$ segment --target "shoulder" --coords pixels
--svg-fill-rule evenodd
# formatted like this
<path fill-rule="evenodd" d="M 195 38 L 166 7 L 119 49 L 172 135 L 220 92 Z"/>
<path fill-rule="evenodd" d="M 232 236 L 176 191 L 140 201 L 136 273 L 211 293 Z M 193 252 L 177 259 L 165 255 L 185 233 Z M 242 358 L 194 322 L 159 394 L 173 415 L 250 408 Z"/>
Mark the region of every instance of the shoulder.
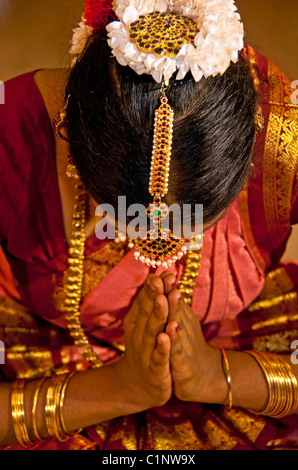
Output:
<path fill-rule="evenodd" d="M 265 129 L 260 138 L 263 142 L 264 147 L 263 152 L 263 164 L 264 178 L 270 180 L 283 179 L 282 186 L 286 186 L 290 194 L 293 187 L 296 176 L 298 164 L 298 92 L 297 88 L 298 82 L 285 75 L 281 69 L 271 60 L 258 53 L 249 47 L 250 61 L 255 62 L 261 81 L 260 98 L 260 103 L 263 109 L 266 124 Z"/>
<path fill-rule="evenodd" d="M 246 50 L 247 57 L 251 64 L 256 67 L 261 84 L 259 95 L 259 99 L 262 106 L 277 106 L 287 108 L 292 108 L 298 110 L 297 93 L 295 93 L 295 88 L 297 91 L 297 81 L 296 81 L 289 77 L 278 67 L 274 61 L 253 49 L 253 48 L 247 45 Z"/>
<path fill-rule="evenodd" d="M 56 188 L 57 175 L 56 162 L 56 148 L 52 122 L 52 113 L 60 109 L 60 100 L 63 101 L 62 89 L 58 71 L 45 70 L 21 75 L 5 82 L 5 104 L 0 105 L 0 206 L 2 210 L 0 220 L 0 239 L 12 239 L 12 232 L 18 233 L 21 226 L 17 226 L 20 217 L 24 223 L 22 229 L 26 231 L 32 221 L 38 218 L 36 207 L 44 207 L 52 201 L 56 204 L 57 193 Z"/>
<path fill-rule="evenodd" d="M 298 104 L 295 98 L 294 87 L 295 82 L 284 74 L 272 61 L 268 60 L 267 71 L 268 95 L 267 103 L 268 109 L 267 128 L 263 162 L 265 187 L 264 196 L 268 220 L 276 220 L 279 229 L 291 223 L 292 214 L 291 210 L 297 197 L 298 145 Z"/>
<path fill-rule="evenodd" d="M 34 74 L 34 78 L 35 84 L 39 91 L 40 95 L 41 95 L 49 117 L 51 121 L 53 120 L 56 115 L 61 109 L 64 105 L 64 93 L 67 81 L 68 75 L 68 69 L 44 69 L 38 71 Z"/>
<path fill-rule="evenodd" d="M 265 120 L 265 128 L 257 137 L 254 156 L 256 169 L 249 180 L 248 194 L 251 222 L 254 222 L 256 239 L 261 241 L 260 246 L 267 239 L 265 251 L 271 247 L 272 252 L 279 252 L 281 246 L 283 246 L 291 230 L 291 224 L 298 220 L 298 216 L 294 216 L 294 208 L 297 204 L 298 185 L 297 180 L 298 158 L 298 104 L 296 103 L 293 85 L 294 81 L 285 75 L 273 61 L 255 52 L 252 60 L 255 60 L 261 81 L 260 100 Z M 261 219 L 264 223 L 260 224 Z"/>
<path fill-rule="evenodd" d="M 63 100 L 62 91 L 63 82 L 61 83 L 62 70 L 45 70 L 30 72 L 16 77 L 9 80 L 4 83 L 4 104 L 0 105 L 0 172 L 2 173 L 9 169 L 23 164 L 28 158 L 28 157 L 36 152 L 42 151 L 43 146 L 48 144 L 51 134 L 51 123 L 52 115 L 59 106 Z"/>

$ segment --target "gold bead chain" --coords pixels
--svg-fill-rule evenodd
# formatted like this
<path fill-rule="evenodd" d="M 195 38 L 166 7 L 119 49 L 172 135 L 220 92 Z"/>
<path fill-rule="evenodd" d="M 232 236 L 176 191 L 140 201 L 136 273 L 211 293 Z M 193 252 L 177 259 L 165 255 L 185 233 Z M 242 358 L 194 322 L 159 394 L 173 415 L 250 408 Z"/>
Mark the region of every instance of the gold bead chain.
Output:
<path fill-rule="evenodd" d="M 88 340 L 81 322 L 80 309 L 82 294 L 82 289 L 84 277 L 84 258 L 86 237 L 85 232 L 86 206 L 88 202 L 88 196 L 81 182 L 77 182 L 76 187 L 78 193 L 75 198 L 72 226 L 72 233 L 69 245 L 69 256 L 68 260 L 69 270 L 69 275 L 67 279 L 65 288 L 66 294 L 63 310 L 65 314 L 65 318 L 68 324 L 67 326 L 76 346 L 83 348 L 82 353 L 83 357 L 94 367 L 101 367 L 103 364 L 102 360 L 97 356 Z"/>
<path fill-rule="evenodd" d="M 199 251 L 189 250 L 187 254 L 184 271 L 178 286 L 179 291 L 183 294 L 183 298 L 185 302 L 190 306 L 191 305 L 194 289 L 201 265 L 200 261 L 202 257 L 202 247 Z"/>

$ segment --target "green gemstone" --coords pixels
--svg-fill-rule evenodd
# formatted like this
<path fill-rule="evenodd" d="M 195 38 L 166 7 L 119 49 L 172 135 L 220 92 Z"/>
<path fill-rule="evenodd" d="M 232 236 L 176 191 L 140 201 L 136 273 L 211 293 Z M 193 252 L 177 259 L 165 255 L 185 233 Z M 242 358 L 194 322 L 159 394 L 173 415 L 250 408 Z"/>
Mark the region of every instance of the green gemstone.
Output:
<path fill-rule="evenodd" d="M 161 215 L 161 211 L 159 210 L 155 210 L 153 213 L 154 216 L 160 216 Z"/>
<path fill-rule="evenodd" d="M 161 247 L 162 245 L 159 241 L 157 244 L 158 247 Z"/>

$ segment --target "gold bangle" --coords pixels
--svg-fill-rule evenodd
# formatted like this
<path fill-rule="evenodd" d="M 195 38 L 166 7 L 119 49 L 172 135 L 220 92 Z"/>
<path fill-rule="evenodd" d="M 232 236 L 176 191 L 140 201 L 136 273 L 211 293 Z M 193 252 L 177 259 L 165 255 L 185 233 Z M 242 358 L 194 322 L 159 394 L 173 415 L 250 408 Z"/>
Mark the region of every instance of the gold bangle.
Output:
<path fill-rule="evenodd" d="M 64 399 L 65 399 L 66 392 L 69 382 L 72 377 L 76 372 L 77 371 L 74 371 L 67 376 L 63 383 L 59 401 L 58 406 L 58 416 L 60 424 L 61 434 L 68 436 L 72 433 L 69 433 L 66 427 L 63 412 Z M 81 430 L 77 431 L 78 432 Z"/>
<path fill-rule="evenodd" d="M 53 377 L 51 382 L 48 388 L 46 399 L 45 414 L 47 429 L 49 436 L 57 438 L 59 441 L 63 441 L 68 438 L 61 432 L 58 419 L 58 415 L 57 411 L 61 393 L 64 381 L 68 374 L 61 374 Z"/>
<path fill-rule="evenodd" d="M 276 371 L 274 371 L 272 362 L 271 365 L 268 359 L 267 361 L 265 354 L 258 351 L 248 351 L 246 352 L 256 360 L 264 375 L 267 383 L 268 395 L 267 404 L 264 410 L 262 410 L 259 414 L 271 416 L 273 414 L 276 407 L 276 403 L 278 403 L 278 384 Z"/>
<path fill-rule="evenodd" d="M 271 375 L 271 387 L 274 391 L 272 399 L 268 401 L 267 409 L 265 409 L 263 413 L 272 417 L 278 418 L 287 415 L 290 411 L 287 405 L 289 402 L 289 393 L 286 372 L 282 364 L 279 360 L 277 355 L 271 355 L 267 353 L 258 353 L 262 363 L 262 359 L 266 365 L 267 369 Z"/>
<path fill-rule="evenodd" d="M 275 405 L 278 398 L 278 385 L 275 380 L 276 373 L 273 371 L 272 373 L 272 364 L 270 369 L 270 363 L 264 359 L 266 357 L 257 351 L 250 351 L 249 353 L 258 363 L 261 368 L 266 379 L 268 392 L 268 397 L 267 404 L 265 408 L 261 413 L 261 414 L 270 416 L 274 411 Z"/>
<path fill-rule="evenodd" d="M 52 437 L 56 438 L 60 441 L 64 441 L 68 439 L 70 435 L 80 432 L 82 430 L 75 431 L 75 433 L 71 433 L 67 430 L 63 414 L 63 408 L 67 387 L 71 378 L 76 372 L 75 370 L 74 372 L 60 375 L 54 377 L 51 382 L 48 389 L 47 393 L 45 411 L 46 422 L 48 434 Z"/>
<path fill-rule="evenodd" d="M 18 441 L 22 446 L 26 447 L 32 443 L 29 436 L 28 430 L 26 425 L 26 421 L 24 401 L 24 391 L 26 383 L 26 380 L 18 380 L 13 383 L 12 387 L 11 402 L 11 409 L 13 426 L 16 437 Z"/>
<path fill-rule="evenodd" d="M 231 380 L 230 369 L 228 360 L 226 352 L 222 347 L 221 350 L 223 361 L 223 368 L 225 375 L 228 387 L 228 409 L 231 410 L 232 408 L 232 395 Z"/>
<path fill-rule="evenodd" d="M 45 412 L 45 416 L 47 431 L 49 435 L 49 436 L 53 437 L 54 436 L 54 432 L 52 427 L 51 416 L 51 412 L 53 404 L 52 405 L 54 395 L 53 392 L 53 387 L 55 379 L 56 378 L 52 378 L 47 390 L 46 399 Z"/>
<path fill-rule="evenodd" d="M 257 351 L 246 351 L 257 361 L 263 372 L 267 383 L 268 391 L 268 400 L 265 409 L 258 414 L 260 414 L 269 416 L 278 419 L 293 414 L 298 406 L 298 382 L 289 364 L 278 355 Z"/>
<path fill-rule="evenodd" d="M 273 417 L 281 417 L 288 414 L 290 410 L 288 405 L 290 404 L 290 400 L 289 391 L 290 381 L 287 375 L 287 371 L 285 369 L 283 363 L 279 359 L 277 355 L 269 355 L 264 352 L 264 358 L 268 363 L 273 375 L 273 381 L 275 385 L 276 392 L 276 396 L 275 403 L 272 404 L 273 410 L 268 414 Z"/>
<path fill-rule="evenodd" d="M 286 377 L 287 390 L 288 390 L 287 397 L 288 395 L 287 402 L 287 408 L 284 412 L 285 416 L 293 414 L 296 410 L 298 406 L 298 382 L 296 377 L 293 372 L 291 366 L 284 359 L 279 356 L 278 355 L 278 360 L 282 365 L 284 368 L 284 373 Z"/>
<path fill-rule="evenodd" d="M 41 441 L 42 439 L 40 436 L 40 435 L 37 428 L 37 422 L 36 418 L 37 404 L 38 400 L 40 391 L 43 384 L 46 379 L 46 377 L 43 377 L 39 382 L 34 395 L 32 410 L 32 421 L 33 429 L 36 439 Z"/>

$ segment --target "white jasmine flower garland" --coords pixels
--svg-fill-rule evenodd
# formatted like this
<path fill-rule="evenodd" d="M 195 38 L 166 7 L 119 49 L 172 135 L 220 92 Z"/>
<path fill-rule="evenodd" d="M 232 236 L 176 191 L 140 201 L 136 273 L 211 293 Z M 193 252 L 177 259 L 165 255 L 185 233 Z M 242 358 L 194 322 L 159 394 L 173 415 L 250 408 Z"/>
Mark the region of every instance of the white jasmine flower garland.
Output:
<path fill-rule="evenodd" d="M 73 30 L 73 35 L 71 43 L 70 54 L 76 55 L 80 55 L 83 51 L 88 39 L 93 33 L 93 29 L 89 26 L 86 23 L 85 19 L 83 17 L 82 20 L 79 24 L 78 27 Z"/>
<path fill-rule="evenodd" d="M 203 77 L 213 76 L 224 73 L 231 61 L 236 62 L 238 58 L 238 53 L 244 46 L 243 42 L 244 30 L 233 0 L 203 0 L 175 1 L 169 2 L 161 0 L 142 1 L 118 0 L 115 12 L 120 21 L 114 21 L 107 26 L 109 42 L 113 54 L 121 65 L 128 65 L 138 74 L 151 74 L 156 81 L 168 80 L 176 70 L 178 70 L 177 79 L 182 79 L 189 70 L 197 82 Z M 195 38 L 195 45 L 185 44 L 175 58 L 167 57 L 157 57 L 152 53 L 141 52 L 136 45 L 130 40 L 129 25 L 139 19 L 140 15 L 145 15 L 156 11 L 163 12 L 170 11 L 192 19 L 196 23 L 199 30 Z"/>
<path fill-rule="evenodd" d="M 119 21 L 113 21 L 107 25 L 108 42 L 113 54 L 121 65 L 130 67 L 138 74 L 150 74 L 158 84 L 163 80 L 167 80 L 178 70 L 177 79 L 182 79 L 190 70 L 196 82 L 203 77 L 215 76 L 224 73 L 231 63 L 238 61 L 238 53 L 243 47 L 244 30 L 239 14 L 233 0 L 169 0 L 116 0 L 114 10 Z M 153 53 L 142 52 L 130 38 L 129 26 L 141 16 L 149 13 L 169 11 L 191 19 L 196 23 L 198 30 L 194 40 L 194 44 L 184 44 L 175 58 L 167 56 L 158 57 Z M 76 54 L 82 50 L 90 33 L 90 29 L 82 21 L 74 34 L 71 52 Z"/>

